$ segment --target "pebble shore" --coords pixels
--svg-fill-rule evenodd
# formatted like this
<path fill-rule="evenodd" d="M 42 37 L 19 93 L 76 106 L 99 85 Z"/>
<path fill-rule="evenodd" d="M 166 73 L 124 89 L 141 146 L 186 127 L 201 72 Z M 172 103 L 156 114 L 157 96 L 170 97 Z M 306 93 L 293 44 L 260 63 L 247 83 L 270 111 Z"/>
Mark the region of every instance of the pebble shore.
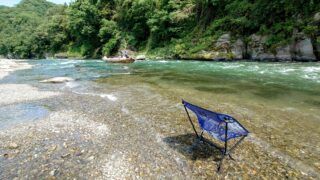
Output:
<path fill-rule="evenodd" d="M 98 96 L 88 93 L 77 93 L 64 89 L 65 83 L 59 84 L 45 84 L 36 82 L 32 84 L 17 84 L 13 81 L 9 83 L 1 83 L 2 80 L 19 70 L 33 67 L 24 61 L 0 59 L 0 107 L 14 107 L 22 104 L 45 109 L 47 113 L 29 122 L 22 122 L 4 129 L 0 129 L 0 179 L 318 179 L 320 169 L 292 165 L 292 159 L 281 159 L 275 151 L 266 151 L 265 144 L 253 142 L 259 139 L 252 135 L 240 145 L 233 157 L 235 161 L 228 159 L 224 162 L 222 172 L 216 173 L 217 163 L 221 155 L 210 146 L 197 142 L 180 104 L 174 104 L 163 99 L 162 95 L 153 93 L 152 89 L 139 86 L 120 86 L 107 90 L 114 96 L 106 95 Z M 156 109 L 168 109 L 166 115 Z M 143 103 L 132 103 L 136 99 Z"/>

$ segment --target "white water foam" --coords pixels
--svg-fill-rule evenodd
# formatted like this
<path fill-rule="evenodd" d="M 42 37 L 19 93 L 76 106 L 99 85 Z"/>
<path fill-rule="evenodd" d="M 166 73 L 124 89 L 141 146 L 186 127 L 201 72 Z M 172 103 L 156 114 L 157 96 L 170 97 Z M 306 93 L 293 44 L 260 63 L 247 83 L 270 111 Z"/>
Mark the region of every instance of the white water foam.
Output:
<path fill-rule="evenodd" d="M 296 71 L 296 69 L 281 69 L 279 72 L 286 75 L 290 72 Z"/>
<path fill-rule="evenodd" d="M 304 72 L 311 72 L 312 73 L 313 72 L 320 73 L 320 67 L 306 67 L 305 69 L 304 67 Z"/>
<path fill-rule="evenodd" d="M 84 95 L 94 96 L 98 96 L 102 98 L 106 98 L 110 100 L 111 101 L 117 101 L 117 97 L 111 94 L 106 94 L 92 93 L 87 93 L 83 92 L 71 91 L 77 94 Z"/>
<path fill-rule="evenodd" d="M 66 65 L 71 64 L 75 64 L 75 62 L 71 61 L 67 62 L 62 62 L 59 64 Z"/>
<path fill-rule="evenodd" d="M 111 75 L 130 75 L 132 73 L 128 72 L 126 73 L 108 73 Z"/>
<path fill-rule="evenodd" d="M 126 114 L 130 114 L 129 110 L 125 107 L 123 106 L 122 105 L 121 111 L 125 113 Z"/>
<path fill-rule="evenodd" d="M 320 81 L 319 77 L 320 79 L 320 77 L 316 75 L 303 75 L 303 78 L 309 80 L 316 80 L 318 81 L 315 81 L 319 83 Z"/>
<path fill-rule="evenodd" d="M 67 82 L 65 85 L 65 87 L 71 88 L 71 89 L 79 86 L 79 83 L 74 82 L 70 81 L 72 82 Z"/>
<path fill-rule="evenodd" d="M 161 60 L 157 62 L 163 63 L 167 63 L 170 62 L 165 60 Z"/>
<path fill-rule="evenodd" d="M 109 100 L 114 101 L 118 100 L 116 99 L 118 98 L 111 94 L 100 94 L 100 97 L 105 98 L 106 96 Z"/>
<path fill-rule="evenodd" d="M 222 68 L 223 69 L 234 69 L 239 68 L 244 66 L 246 66 L 242 64 L 236 65 L 231 65 L 227 64 L 229 65 L 225 64 Z"/>

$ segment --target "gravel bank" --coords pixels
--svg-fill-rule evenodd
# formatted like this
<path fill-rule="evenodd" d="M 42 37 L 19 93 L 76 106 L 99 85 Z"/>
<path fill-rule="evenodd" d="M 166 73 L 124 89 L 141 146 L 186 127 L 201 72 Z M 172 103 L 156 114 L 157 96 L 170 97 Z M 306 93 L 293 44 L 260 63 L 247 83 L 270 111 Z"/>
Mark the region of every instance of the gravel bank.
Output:
<path fill-rule="evenodd" d="M 9 73 L 17 70 L 28 69 L 32 67 L 30 64 L 24 62 L 24 61 L 12 59 L 0 59 L 0 80 L 10 74 Z"/>
<path fill-rule="evenodd" d="M 74 86 L 67 88 L 71 84 L 44 84 L 37 82 L 33 84 L 17 84 L 13 81 L 8 84 L 0 84 L 0 106 L 5 107 L 14 107 L 22 105 L 31 105 L 45 109 L 47 114 L 35 117 L 30 121 L 20 123 L 5 129 L 0 129 L 0 179 L 156 179 L 289 179 L 316 179 L 318 175 L 316 170 L 309 171 L 310 167 L 300 168 L 304 165 L 295 166 L 293 159 L 281 159 L 271 147 L 265 148 L 263 143 L 257 144 L 257 138 L 253 135 L 241 145 L 234 155 L 235 161 L 230 160 L 224 161 L 223 170 L 220 174 L 216 173 L 216 164 L 220 157 L 219 153 L 209 146 L 200 143 L 196 144 L 195 137 L 180 104 L 156 92 L 152 88 L 138 85 L 114 86 L 108 84 L 101 94 L 84 91 L 80 88 L 74 91 L 78 82 L 72 82 Z M 17 61 L 15 65 L 8 68 L 12 62 L 7 61 L 9 65 L 3 62 L 0 69 L 7 69 L 6 72 L 13 73 L 17 64 L 24 63 Z M 92 86 L 97 90 L 102 89 L 101 85 L 92 82 L 84 85 L 85 87 Z M 14 115 L 8 117 L 13 119 Z"/>

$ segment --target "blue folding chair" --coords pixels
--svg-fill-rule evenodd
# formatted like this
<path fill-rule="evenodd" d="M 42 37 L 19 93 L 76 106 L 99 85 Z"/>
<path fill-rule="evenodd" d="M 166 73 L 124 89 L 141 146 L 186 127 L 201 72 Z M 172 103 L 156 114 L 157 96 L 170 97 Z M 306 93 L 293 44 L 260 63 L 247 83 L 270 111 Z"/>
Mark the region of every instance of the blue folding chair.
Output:
<path fill-rule="evenodd" d="M 249 131 L 245 128 L 234 118 L 226 114 L 216 113 L 197 106 L 182 100 L 182 104 L 183 104 L 189 120 L 195 133 L 197 137 L 200 141 L 208 143 L 212 145 L 218 149 L 222 153 L 222 157 L 218 165 L 217 171 L 219 172 L 223 161 L 226 156 L 229 156 L 233 160 L 234 160 L 231 155 L 232 151 L 242 142 L 247 135 L 248 135 Z M 203 137 L 203 132 L 206 132 L 214 138 L 224 142 L 224 148 L 220 148 L 210 142 L 206 141 Z M 195 113 L 197 117 L 200 127 L 202 131 L 200 135 L 198 134 L 189 114 L 187 108 Z M 228 144 L 228 140 L 234 139 L 235 138 L 240 138 L 231 148 L 227 148 Z"/>

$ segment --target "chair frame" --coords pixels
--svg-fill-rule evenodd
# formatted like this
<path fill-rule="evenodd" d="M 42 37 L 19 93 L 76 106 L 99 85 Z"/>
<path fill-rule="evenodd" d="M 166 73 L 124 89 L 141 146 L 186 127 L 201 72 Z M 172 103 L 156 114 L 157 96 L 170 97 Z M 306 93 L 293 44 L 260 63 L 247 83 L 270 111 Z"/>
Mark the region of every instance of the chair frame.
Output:
<path fill-rule="evenodd" d="M 205 130 L 202 130 L 201 134 L 199 135 L 191 118 L 186 106 L 185 107 L 184 100 L 183 99 L 182 103 L 187 114 L 189 122 L 190 122 L 195 133 L 197 137 L 197 140 L 204 142 L 214 147 L 220 151 L 222 155 L 222 157 L 218 164 L 217 171 L 218 172 L 222 171 L 221 170 L 222 164 L 225 157 L 229 157 L 231 160 L 235 160 L 231 155 L 231 154 L 238 146 L 248 135 L 244 135 L 236 138 L 240 138 L 235 144 L 228 149 L 228 138 L 227 140 L 228 132 L 228 123 L 229 123 L 228 119 L 224 119 L 225 125 L 225 137 L 224 146 L 223 148 L 219 147 L 211 142 L 206 140 L 207 139 L 203 138 L 203 134 Z M 246 128 L 245 128 L 239 123 L 240 126 L 246 130 Z"/>

